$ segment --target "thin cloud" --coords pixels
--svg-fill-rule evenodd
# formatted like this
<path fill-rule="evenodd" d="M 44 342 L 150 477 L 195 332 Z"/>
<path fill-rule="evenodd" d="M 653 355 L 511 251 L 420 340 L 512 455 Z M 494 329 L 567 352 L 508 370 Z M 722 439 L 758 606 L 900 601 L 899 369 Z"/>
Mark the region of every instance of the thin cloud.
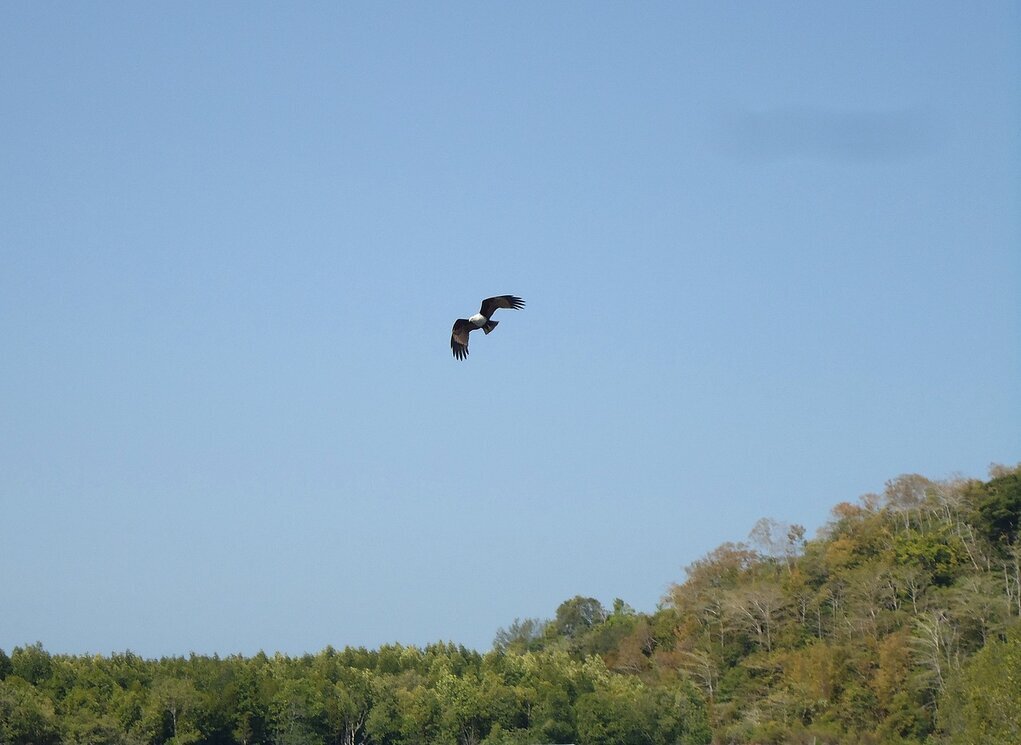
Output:
<path fill-rule="evenodd" d="M 773 160 L 804 158 L 851 162 L 886 162 L 916 158 L 931 152 L 936 144 L 932 119 L 916 109 L 889 111 L 849 111 L 792 107 L 759 112 L 746 110 L 729 112 L 718 117 L 714 138 L 724 152 L 739 158 Z"/>

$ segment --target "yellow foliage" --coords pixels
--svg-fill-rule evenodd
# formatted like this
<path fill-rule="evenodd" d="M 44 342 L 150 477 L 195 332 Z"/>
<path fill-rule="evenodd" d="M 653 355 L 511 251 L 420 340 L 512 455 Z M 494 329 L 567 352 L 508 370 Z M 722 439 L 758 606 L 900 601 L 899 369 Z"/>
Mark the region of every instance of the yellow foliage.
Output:
<path fill-rule="evenodd" d="M 826 563 L 831 570 L 838 570 L 848 566 L 854 562 L 854 554 L 857 544 L 852 540 L 848 538 L 835 538 L 826 547 L 825 555 L 826 559 Z"/>

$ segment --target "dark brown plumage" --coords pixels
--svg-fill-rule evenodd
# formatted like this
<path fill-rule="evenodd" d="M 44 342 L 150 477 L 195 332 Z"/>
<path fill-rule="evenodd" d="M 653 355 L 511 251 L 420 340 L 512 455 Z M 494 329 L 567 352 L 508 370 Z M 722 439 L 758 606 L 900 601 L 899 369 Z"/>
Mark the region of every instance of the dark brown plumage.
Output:
<path fill-rule="evenodd" d="M 467 319 L 457 319 L 454 323 L 451 336 L 451 348 L 454 357 L 459 360 L 465 359 L 468 355 L 469 332 L 481 328 L 487 336 L 496 326 L 499 322 L 490 320 L 494 312 L 499 308 L 514 309 L 520 309 L 524 307 L 524 301 L 519 297 L 511 295 L 489 297 L 483 301 L 479 312 Z"/>

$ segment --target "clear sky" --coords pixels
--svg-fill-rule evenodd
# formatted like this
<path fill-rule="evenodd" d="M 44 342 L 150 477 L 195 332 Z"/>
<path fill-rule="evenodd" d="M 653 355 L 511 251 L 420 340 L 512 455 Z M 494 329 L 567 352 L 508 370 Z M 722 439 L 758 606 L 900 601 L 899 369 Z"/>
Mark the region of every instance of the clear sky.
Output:
<path fill-rule="evenodd" d="M 516 617 L 546 617 L 576 593 L 651 611 L 688 564 L 724 541 L 741 540 L 763 515 L 819 529 L 833 504 L 854 499 L 902 473 L 985 477 L 988 463 L 1021 461 L 1021 12 L 1018 2 L 732 3 L 313 3 L 3 3 L 0 7 L 0 649 L 40 640 L 51 652 L 238 653 L 450 640 L 483 649 Z M 524 311 L 499 311 L 493 335 L 472 334 L 470 359 L 457 363 L 448 348 L 452 321 L 477 311 L 481 298 L 506 292 L 526 298 Z"/>

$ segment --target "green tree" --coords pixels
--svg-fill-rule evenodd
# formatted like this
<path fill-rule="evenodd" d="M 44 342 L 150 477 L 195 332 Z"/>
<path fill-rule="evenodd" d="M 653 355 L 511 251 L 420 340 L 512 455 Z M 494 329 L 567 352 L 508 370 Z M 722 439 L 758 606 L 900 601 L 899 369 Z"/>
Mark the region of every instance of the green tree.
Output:
<path fill-rule="evenodd" d="M 530 651 L 536 651 L 541 648 L 544 635 L 549 622 L 540 619 L 529 618 L 525 619 L 516 619 L 509 627 L 498 629 L 494 638 L 493 647 L 496 651 L 520 654 Z"/>
<path fill-rule="evenodd" d="M 320 690 L 309 676 L 284 679 L 271 702 L 271 709 L 274 725 L 274 742 L 278 745 L 309 745 L 320 743 L 325 729 L 324 714 L 324 703 Z"/>
<path fill-rule="evenodd" d="M 589 597 L 576 596 L 571 599 L 563 602 L 557 609 L 555 618 L 550 628 L 554 634 L 572 639 L 577 639 L 583 634 L 606 620 L 607 615 L 605 610 L 597 599 Z"/>
<path fill-rule="evenodd" d="M 69 661 L 78 663 L 73 666 L 73 685 L 61 699 L 59 703 L 58 717 L 62 735 L 61 739 L 64 744 L 87 745 L 98 742 L 114 744 L 126 742 L 126 734 L 111 711 L 111 703 L 114 687 L 112 680 L 94 665 L 81 661 Z"/>
<path fill-rule="evenodd" d="M 325 714 L 331 736 L 341 745 L 356 745 L 360 738 L 370 711 L 372 702 L 371 691 L 371 672 L 349 668 L 343 668 L 337 673 L 338 680 L 328 689 L 324 704 Z"/>
<path fill-rule="evenodd" d="M 15 647 L 12 652 L 11 659 L 11 674 L 19 677 L 31 684 L 38 686 L 48 680 L 52 673 L 52 658 L 43 648 L 41 641 L 24 647 Z"/>
<path fill-rule="evenodd" d="M 60 741 L 56 715 L 52 702 L 27 681 L 16 675 L 10 675 L 0 682 L 0 742 L 4 745 L 54 745 Z"/>
<path fill-rule="evenodd" d="M 644 731 L 651 742 L 675 745 L 707 745 L 713 739 L 705 700 L 692 683 L 684 678 L 667 685 L 642 687 L 638 692 L 636 707 Z"/>
<path fill-rule="evenodd" d="M 197 710 L 203 699 L 190 677 L 160 677 L 153 685 L 149 705 L 148 719 L 156 742 L 177 745 L 185 745 L 200 740 L 202 735 L 197 725 Z"/>
<path fill-rule="evenodd" d="M 488 733 L 488 712 L 483 705 L 481 685 L 477 677 L 457 677 L 448 672 L 440 676 L 436 684 L 436 689 L 442 708 L 444 725 L 448 733 L 461 745 L 479 745 L 483 736 Z"/>
<path fill-rule="evenodd" d="M 103 743 L 107 745 L 126 745 L 130 742 L 127 733 L 122 730 L 112 716 L 94 711 L 88 708 L 70 709 L 61 719 L 61 726 L 62 732 L 61 741 L 62 745 L 92 745 L 96 743 Z"/>
<path fill-rule="evenodd" d="M 1016 541 L 1021 523 L 1021 474 L 1015 471 L 993 479 L 982 487 L 982 495 L 978 504 L 978 512 L 980 516 L 980 527 L 990 540 L 997 543 L 1010 543 Z"/>
<path fill-rule="evenodd" d="M 941 525 L 934 529 L 920 530 L 908 528 L 896 536 L 894 543 L 894 554 L 898 565 L 917 567 L 929 574 L 936 585 L 949 586 L 959 573 L 959 569 L 966 556 L 966 551 L 959 536 L 955 535 L 946 525 Z"/>
<path fill-rule="evenodd" d="M 578 738 L 587 745 L 647 745 L 649 739 L 643 727 L 643 721 L 634 699 L 606 690 L 597 690 L 582 696 L 578 701 L 576 709 Z"/>
<path fill-rule="evenodd" d="M 975 655 L 950 682 L 943 694 L 938 718 L 940 727 L 951 745 L 972 745 L 976 743 L 1001 743 L 1005 745 L 1021 745 L 1021 628 L 1014 627 L 1005 641 L 993 641 Z"/>
<path fill-rule="evenodd" d="M 267 736 L 268 706 L 262 691 L 257 663 L 234 658 L 235 675 L 228 691 L 231 738 L 239 745 L 249 745 L 266 741 Z"/>
<path fill-rule="evenodd" d="M 395 675 L 384 675 L 374 674 L 371 681 L 371 693 L 373 704 L 365 721 L 365 730 L 368 741 L 374 745 L 395 745 L 405 742 L 405 733 L 412 729 L 405 720 L 405 714 L 407 702 L 406 697 Z"/>
<path fill-rule="evenodd" d="M 447 729 L 442 706 L 437 693 L 434 688 L 416 682 L 406 687 L 402 687 L 398 692 L 397 720 L 400 726 L 401 742 L 410 745 L 451 745 L 456 742 L 456 737 Z"/>

